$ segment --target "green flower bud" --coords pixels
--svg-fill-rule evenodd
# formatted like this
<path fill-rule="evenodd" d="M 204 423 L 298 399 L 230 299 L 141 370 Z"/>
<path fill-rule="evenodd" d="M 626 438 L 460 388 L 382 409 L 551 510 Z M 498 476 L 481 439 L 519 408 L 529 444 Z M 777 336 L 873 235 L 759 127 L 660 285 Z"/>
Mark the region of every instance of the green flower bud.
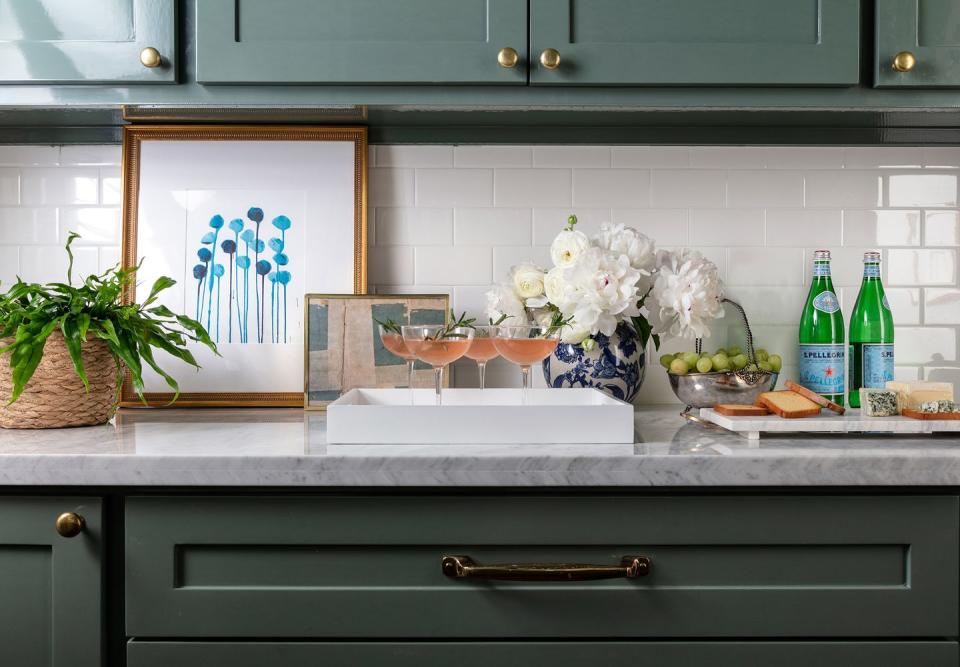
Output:
<path fill-rule="evenodd" d="M 587 338 L 582 341 L 581 345 L 586 352 L 590 352 L 596 349 L 597 345 L 596 341 L 591 338 Z"/>

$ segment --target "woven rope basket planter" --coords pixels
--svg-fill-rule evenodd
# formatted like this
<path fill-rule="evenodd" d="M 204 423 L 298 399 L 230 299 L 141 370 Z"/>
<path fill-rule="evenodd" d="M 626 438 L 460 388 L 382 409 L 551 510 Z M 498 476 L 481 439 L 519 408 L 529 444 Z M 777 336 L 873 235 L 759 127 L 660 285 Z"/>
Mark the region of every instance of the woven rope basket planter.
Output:
<path fill-rule="evenodd" d="M 9 353 L 0 356 L 0 428 L 54 428 L 104 424 L 112 417 L 116 409 L 118 381 L 119 377 L 117 364 L 106 343 L 98 339 L 90 339 L 82 346 L 82 360 L 90 385 L 90 391 L 86 391 L 82 382 L 76 374 L 62 335 L 58 330 L 47 339 L 42 358 L 35 372 L 17 401 L 11 405 L 6 405 L 12 392 L 12 385 Z"/>

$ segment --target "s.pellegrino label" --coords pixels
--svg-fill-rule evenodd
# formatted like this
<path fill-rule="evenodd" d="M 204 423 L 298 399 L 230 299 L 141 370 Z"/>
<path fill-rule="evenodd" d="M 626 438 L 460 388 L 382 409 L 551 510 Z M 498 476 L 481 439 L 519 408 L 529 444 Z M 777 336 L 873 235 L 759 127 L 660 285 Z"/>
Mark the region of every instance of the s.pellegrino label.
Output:
<path fill-rule="evenodd" d="M 799 382 L 806 388 L 842 405 L 845 394 L 845 365 L 846 349 L 844 337 L 844 323 L 839 300 L 833 287 L 830 266 L 830 251 L 817 249 L 814 254 L 811 275 L 811 285 L 801 317 L 799 331 Z"/>
<path fill-rule="evenodd" d="M 886 382 L 893 379 L 894 367 L 894 330 L 892 314 L 881 281 L 880 252 L 866 252 L 864 256 L 864 268 L 861 286 L 851 317 L 849 344 L 849 365 L 848 394 L 851 407 L 859 407 L 859 389 L 863 387 L 870 388 L 883 388 Z"/>
<path fill-rule="evenodd" d="M 801 385 L 821 395 L 831 396 L 844 394 L 845 358 L 845 345 L 841 344 L 799 344 L 799 377 Z"/>

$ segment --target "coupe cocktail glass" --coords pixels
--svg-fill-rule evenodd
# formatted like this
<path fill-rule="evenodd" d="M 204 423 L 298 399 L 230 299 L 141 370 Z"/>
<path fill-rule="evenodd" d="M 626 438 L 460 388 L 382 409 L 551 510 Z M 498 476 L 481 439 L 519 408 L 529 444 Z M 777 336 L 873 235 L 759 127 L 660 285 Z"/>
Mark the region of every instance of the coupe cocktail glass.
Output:
<path fill-rule="evenodd" d="M 407 364 L 408 387 L 412 390 L 413 386 L 414 372 L 414 367 L 417 357 L 407 347 L 401 333 L 392 328 L 386 327 L 380 323 L 379 328 L 379 335 L 384 346 L 389 352 L 405 360 Z"/>
<path fill-rule="evenodd" d="M 467 357 L 476 361 L 478 367 L 479 377 L 479 386 L 481 390 L 485 388 L 485 367 L 487 362 L 500 355 L 495 346 L 494 341 L 497 334 L 498 326 L 474 326 L 475 331 L 472 343 L 466 354 Z"/>
<path fill-rule="evenodd" d="M 419 359 L 433 366 L 435 373 L 436 404 L 440 405 L 442 400 L 442 387 L 444 366 L 462 357 L 471 346 L 474 334 L 473 329 L 468 327 L 450 327 L 446 325 L 410 325 L 402 327 L 403 340 L 408 350 Z"/>
<path fill-rule="evenodd" d="M 500 325 L 494 343 L 496 350 L 506 359 L 520 366 L 522 374 L 524 398 L 530 385 L 530 369 L 532 364 L 540 362 L 552 353 L 558 345 L 561 328 L 556 326 L 524 325 L 516 325 L 506 326 Z"/>

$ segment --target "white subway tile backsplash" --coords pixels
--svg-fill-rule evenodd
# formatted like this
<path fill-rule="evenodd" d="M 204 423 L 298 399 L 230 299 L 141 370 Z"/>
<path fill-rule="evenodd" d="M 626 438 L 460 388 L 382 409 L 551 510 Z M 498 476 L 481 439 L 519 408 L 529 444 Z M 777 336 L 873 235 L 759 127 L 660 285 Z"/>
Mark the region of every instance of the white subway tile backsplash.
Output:
<path fill-rule="evenodd" d="M 573 169 L 573 206 L 594 207 L 639 208 L 649 206 L 650 172 L 646 170 L 620 169 Z"/>
<path fill-rule="evenodd" d="M 495 195 L 495 207 L 533 207 L 572 206 L 572 169 L 495 169 L 494 181 Z"/>
<path fill-rule="evenodd" d="M 811 171 L 805 175 L 805 206 L 813 208 L 868 208 L 882 206 L 882 176 L 878 171 L 863 170 L 859 171 Z"/>
<path fill-rule="evenodd" d="M 960 174 L 960 147 L 857 147 L 521 146 L 371 146 L 368 277 L 371 292 L 450 293 L 453 307 L 485 321 L 486 293 L 491 282 L 504 280 L 511 266 L 527 260 L 549 267 L 549 244 L 572 212 L 579 217 L 579 229 L 592 236 L 607 221 L 632 225 L 655 240 L 659 248 L 693 247 L 716 263 L 729 296 L 745 305 L 761 346 L 784 355 L 784 377 L 795 377 L 796 329 L 808 288 L 812 248 L 832 249 L 834 282 L 847 319 L 860 286 L 863 250 L 882 248 L 885 286 L 897 329 L 897 377 L 960 380 L 957 339 L 960 328 L 960 276 L 956 264 L 960 238 L 957 179 Z M 78 275 L 110 268 L 120 257 L 120 148 L 116 146 L 0 146 L 0 280 L 9 283 L 20 272 L 29 280 L 63 280 L 66 266 L 62 245 L 71 229 L 84 235 L 76 246 Z M 641 401 L 676 404 L 652 346 Z M 707 348 L 743 343 L 743 328 L 733 311 L 715 324 Z M 520 377 L 513 364 L 493 363 L 488 371 L 489 386 L 518 386 Z M 455 364 L 454 383 L 463 386 L 477 382 L 474 362 Z M 665 341 L 665 350 L 692 349 L 693 341 Z"/>
<path fill-rule="evenodd" d="M 455 246 L 453 247 L 417 247 L 415 255 L 415 284 L 444 284 L 453 282 L 450 277 L 455 277 L 456 283 L 466 285 L 489 285 L 493 280 L 490 246 Z"/>
<path fill-rule="evenodd" d="M 712 246 L 728 246 L 732 245 L 759 246 L 764 245 L 764 222 L 763 211 L 759 209 L 694 209 L 689 212 L 690 220 L 689 236 L 699 245 Z"/>
<path fill-rule="evenodd" d="M 532 213 L 530 209 L 518 208 L 458 208 L 455 213 L 454 224 L 454 243 L 458 245 L 482 245 L 489 246 L 493 243 L 507 245 L 532 245 Z"/>
<path fill-rule="evenodd" d="M 396 245 L 451 245 L 453 241 L 453 210 L 448 208 L 388 208 L 376 208 L 375 220 L 376 228 L 376 243 L 383 246 Z"/>
<path fill-rule="evenodd" d="M 723 208 L 726 204 L 726 171 L 694 170 L 668 170 L 654 169 L 651 173 L 651 206 L 663 208 L 683 207 L 706 208 Z"/>
<path fill-rule="evenodd" d="M 825 246 L 840 245 L 842 234 L 842 211 L 826 209 L 822 210 L 807 209 L 803 210 L 770 208 L 766 210 L 765 221 L 765 241 L 767 246 L 797 247 L 806 245 L 812 240 Z"/>
<path fill-rule="evenodd" d="M 849 246 L 920 246 L 920 211 L 902 210 L 846 210 L 843 217 L 843 244 Z"/>
<path fill-rule="evenodd" d="M 960 213 L 956 210 L 938 210 L 936 211 L 926 211 L 924 215 L 924 246 L 960 246 Z"/>

